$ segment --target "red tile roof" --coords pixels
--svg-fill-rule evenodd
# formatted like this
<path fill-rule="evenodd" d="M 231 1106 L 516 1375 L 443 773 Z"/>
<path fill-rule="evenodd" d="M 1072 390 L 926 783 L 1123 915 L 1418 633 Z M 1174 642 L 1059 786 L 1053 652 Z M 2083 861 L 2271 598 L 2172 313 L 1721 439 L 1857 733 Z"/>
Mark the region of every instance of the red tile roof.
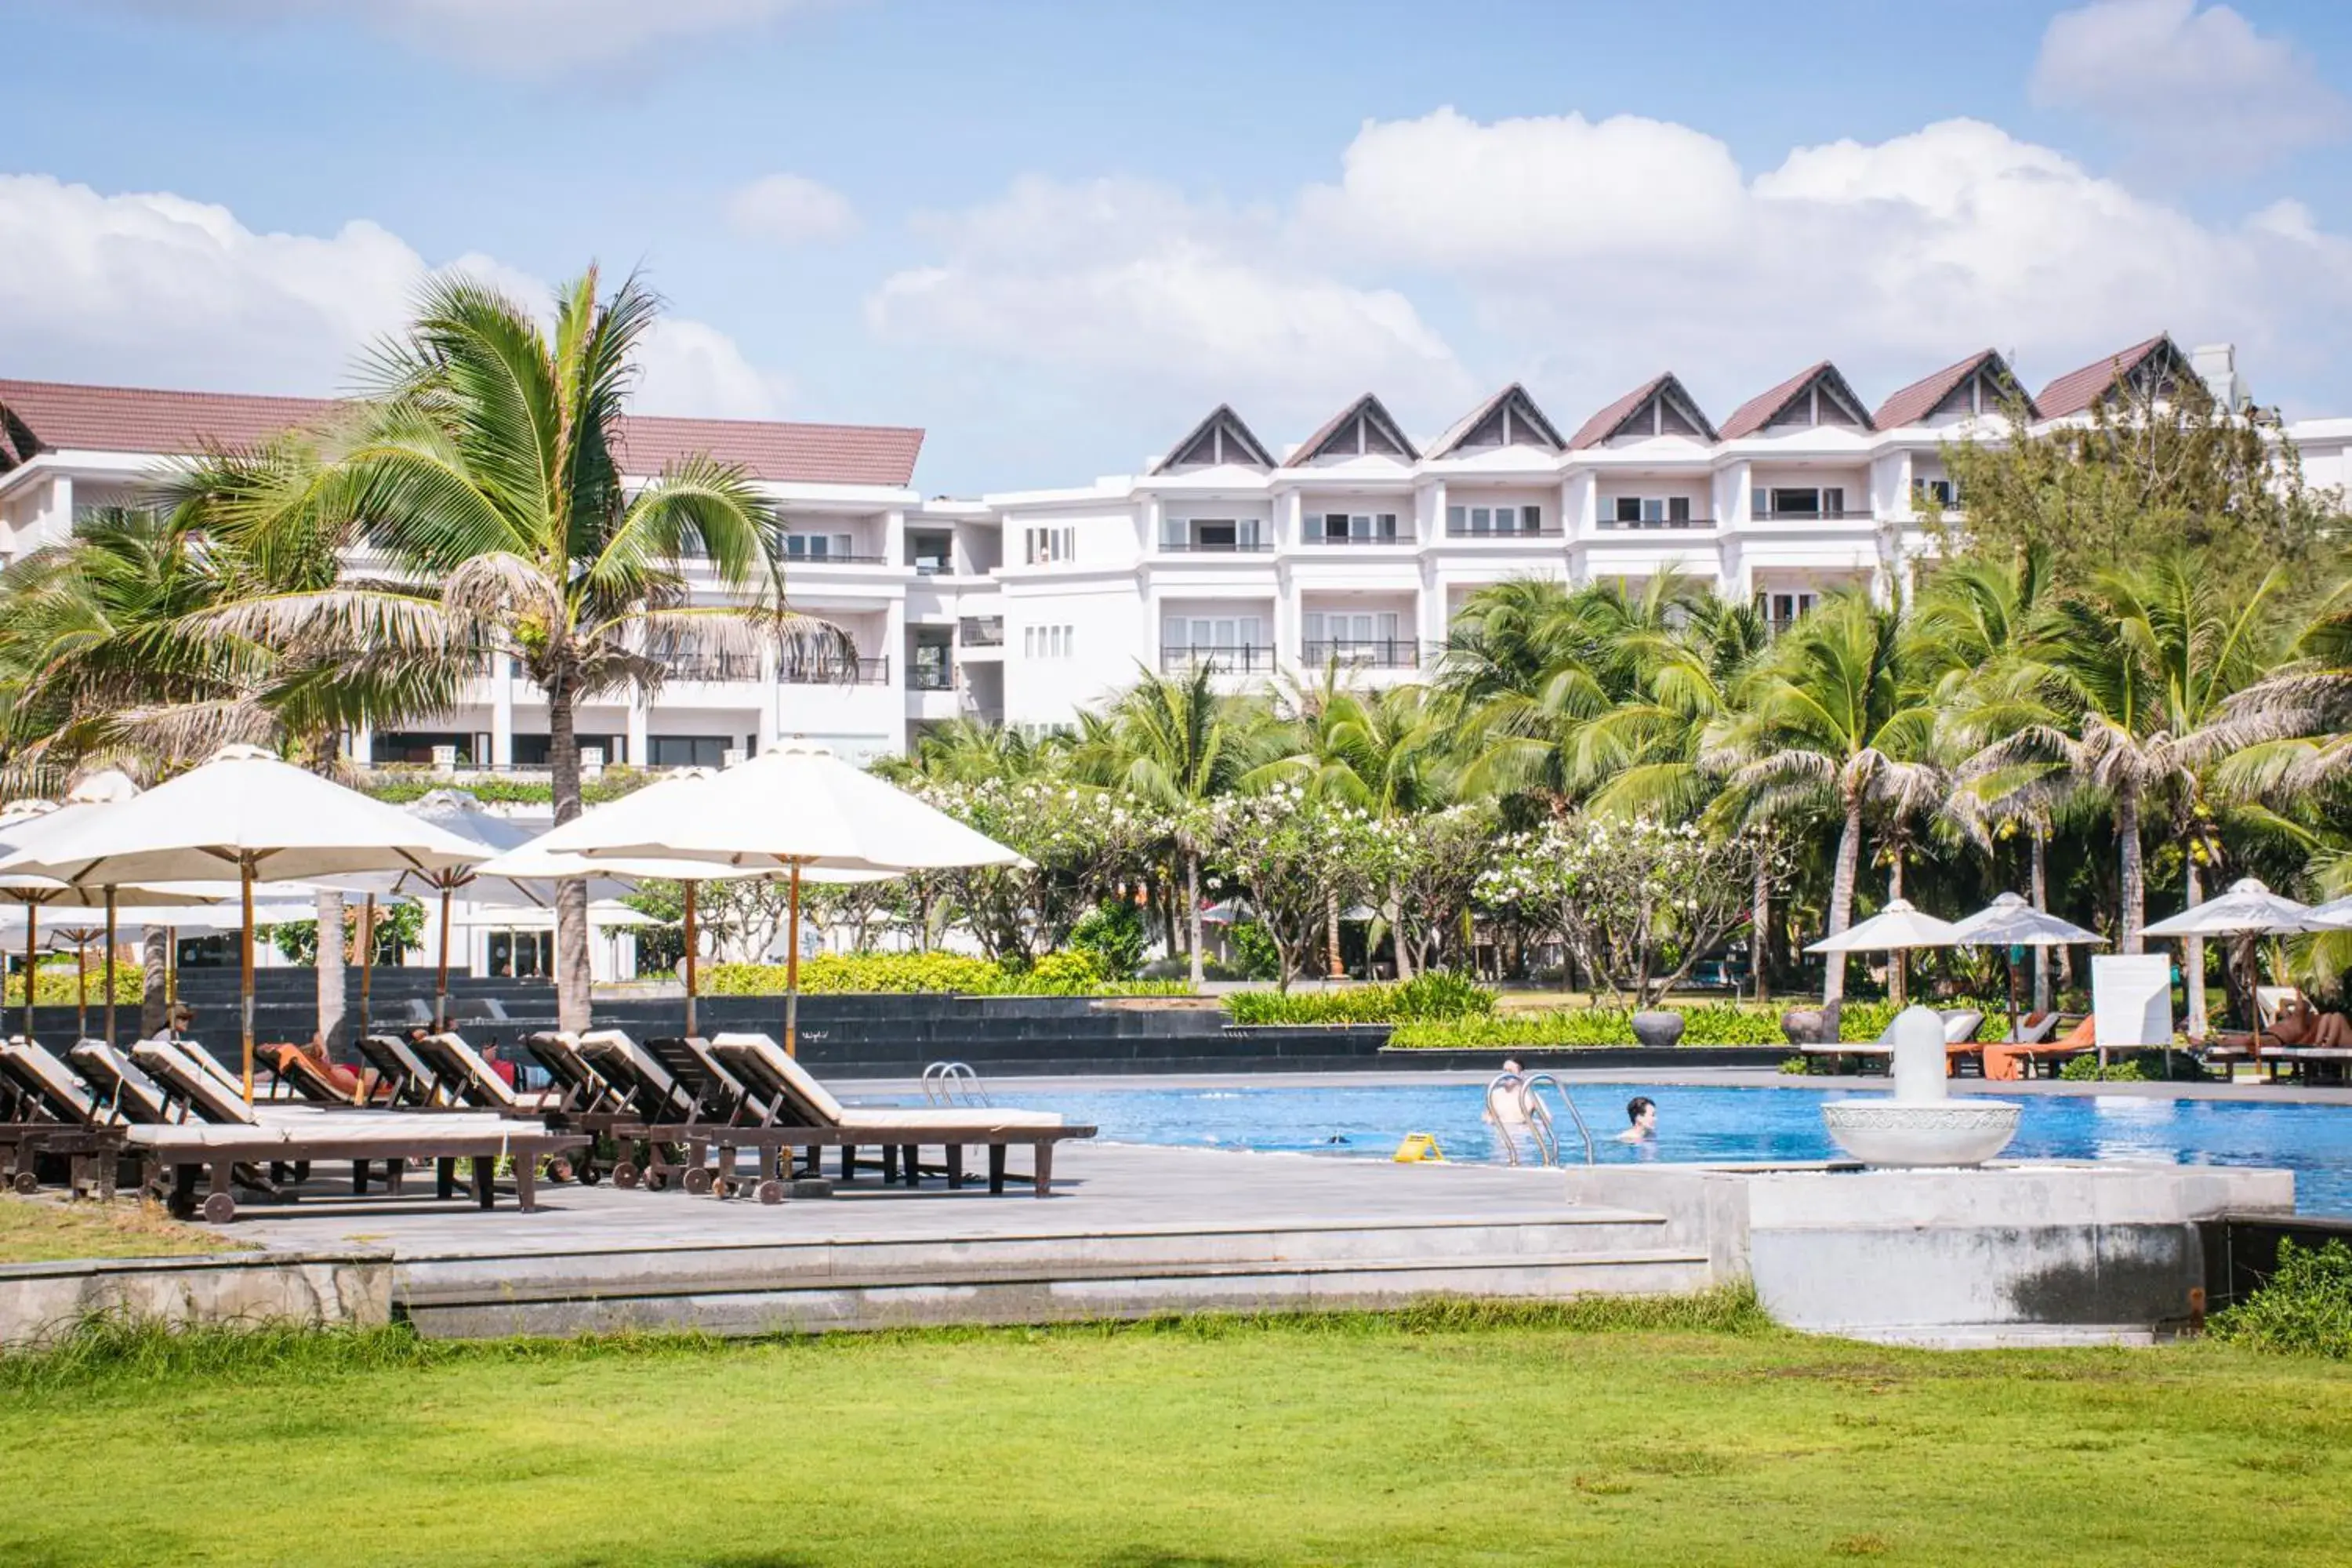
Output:
<path fill-rule="evenodd" d="M 1664 373 L 1631 391 L 1592 415 L 1571 437 L 1569 444 L 1570 449 L 1581 449 L 1605 441 L 1614 429 L 1672 376 L 1672 373 Z"/>
<path fill-rule="evenodd" d="M 2168 335 L 2160 334 L 2054 379 L 2034 399 L 2044 418 L 2061 418 L 2084 412 L 2108 392 L 2117 380 L 2135 372 L 2148 356 L 2168 344 Z"/>
<path fill-rule="evenodd" d="M 1759 430 L 1815 377 L 1832 367 L 1830 361 L 1820 362 L 1743 404 L 1726 420 L 1720 429 L 1721 438 L 1727 440 L 1739 438 Z"/>
<path fill-rule="evenodd" d="M 0 380 L 0 410 L 32 436 L 33 449 L 187 455 L 211 445 L 247 447 L 289 427 L 321 422 L 337 405 L 330 400 Z M 623 420 L 618 454 L 630 473 L 651 474 L 689 453 L 703 451 L 762 480 L 904 488 L 909 485 L 925 432 L 917 428 L 631 416 Z"/>
<path fill-rule="evenodd" d="M 1522 410 L 1555 449 L 1561 446 L 1558 432 L 1521 384 L 1514 382 L 1473 408 L 1440 436 L 1423 456 L 1433 459 L 1450 456 L 1496 409 L 1516 398 Z"/>
<path fill-rule="evenodd" d="M 1407 462 L 1417 461 L 1420 454 L 1375 395 L 1367 393 L 1334 416 L 1306 438 L 1284 466 L 1299 467 L 1310 462 L 1320 447 L 1342 427 L 1360 414 L 1375 414 L 1401 447 L 1402 459 Z"/>
<path fill-rule="evenodd" d="M 1998 361 L 1997 352 L 1988 349 L 1934 373 L 1890 395 L 1873 416 L 1875 424 L 1883 429 L 1912 425 L 1926 416 L 1955 388 L 1989 361 Z"/>

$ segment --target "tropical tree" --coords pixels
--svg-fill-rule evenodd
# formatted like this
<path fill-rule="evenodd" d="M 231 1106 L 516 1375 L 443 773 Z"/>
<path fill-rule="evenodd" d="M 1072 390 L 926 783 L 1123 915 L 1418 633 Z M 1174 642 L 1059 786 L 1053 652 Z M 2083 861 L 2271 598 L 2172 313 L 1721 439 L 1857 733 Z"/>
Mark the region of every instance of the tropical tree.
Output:
<path fill-rule="evenodd" d="M 672 665 L 698 655 L 787 645 L 803 666 L 851 676 L 856 650 L 845 632 L 785 606 L 777 518 L 744 471 L 700 454 L 672 460 L 657 477 L 633 488 L 621 468 L 622 418 L 636 378 L 635 352 L 658 314 L 659 299 L 634 275 L 606 294 L 593 267 L 555 294 L 551 322 L 481 282 L 448 277 L 425 285 L 409 327 L 368 363 L 366 394 L 323 439 L 316 469 L 288 477 L 265 509 L 271 541 L 313 534 L 352 540 L 381 554 L 401 591 L 354 596 L 346 584 L 250 606 L 245 625 L 279 628 L 360 617 L 376 644 L 464 645 L 491 666 L 509 658 L 546 702 L 554 820 L 574 819 L 583 808 L 576 719 L 581 703 L 623 691 L 657 689 Z M 557 885 L 557 997 L 563 1027 L 586 1026 L 589 982 L 585 885 L 575 879 Z M 724 603 L 694 603 L 688 562 L 726 591 Z"/>
<path fill-rule="evenodd" d="M 1849 592 L 1832 596 L 1784 635 L 1739 686 L 1737 709 L 1709 728 L 1706 754 L 1738 788 L 1750 793 L 1752 813 L 1761 819 L 1825 811 L 1840 824 L 1827 920 L 1828 934 L 1840 934 L 1850 925 L 1867 812 L 1874 805 L 1895 810 L 1911 809 L 1937 790 L 1937 776 L 1930 760 L 1937 725 L 1913 626 L 1900 611 Z M 1823 992 L 1826 1027 L 1832 1027 L 1844 991 L 1844 961 L 1832 954 L 1826 966 Z"/>
<path fill-rule="evenodd" d="M 1177 677 L 1145 672 L 1138 683 L 1119 695 L 1104 716 L 1085 725 L 1072 752 L 1072 770 L 1079 776 L 1125 792 L 1167 815 L 1183 874 L 1192 983 L 1197 987 L 1203 979 L 1201 908 L 1202 859 L 1206 831 L 1205 810 L 1211 801 L 1233 790 L 1254 760 L 1249 747 L 1263 731 L 1264 717 L 1214 689 L 1213 674 L 1204 664 Z"/>

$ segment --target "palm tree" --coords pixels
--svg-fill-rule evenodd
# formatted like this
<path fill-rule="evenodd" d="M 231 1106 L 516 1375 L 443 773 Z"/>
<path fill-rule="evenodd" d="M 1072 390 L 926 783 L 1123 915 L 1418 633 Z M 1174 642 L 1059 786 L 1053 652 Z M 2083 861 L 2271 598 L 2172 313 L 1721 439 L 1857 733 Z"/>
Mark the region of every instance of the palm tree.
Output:
<path fill-rule="evenodd" d="M 2184 826 L 2206 812 L 2201 768 L 2218 751 L 2217 733 L 2231 698 L 2267 668 L 2272 636 L 2267 603 L 2279 584 L 2277 573 L 2267 574 L 2242 602 L 2231 604 L 2202 575 L 2194 558 L 2175 554 L 2141 570 L 2102 573 L 2086 589 L 2063 595 L 2042 623 L 2028 697 L 2004 718 L 2010 732 L 1977 754 L 1978 768 L 2062 763 L 2069 790 L 2090 793 L 2107 805 L 2119 852 L 2119 952 L 2139 953 L 2146 912 L 2143 831 L 2150 813 L 2170 813 Z M 2187 857 L 2187 899 L 2199 901 L 2197 856 Z"/>
<path fill-rule="evenodd" d="M 1916 632 L 1900 610 L 1874 605 L 1858 593 L 1833 595 L 1784 635 L 1738 689 L 1738 708 L 1709 728 L 1706 754 L 1739 788 L 1752 793 L 1754 813 L 1764 819 L 1828 806 L 1841 823 L 1830 901 L 1827 934 L 1837 935 L 1850 925 L 1867 807 L 1911 810 L 1935 791 L 1935 773 L 1928 761 L 1937 716 L 1922 681 Z M 1844 960 L 1832 954 L 1823 984 L 1824 1027 L 1832 1029 L 1844 988 Z"/>
<path fill-rule="evenodd" d="M 364 614 L 381 640 L 467 646 L 488 660 L 510 658 L 547 702 L 553 819 L 569 822 L 583 809 L 576 717 L 581 703 L 625 689 L 656 689 L 671 664 L 698 651 L 748 651 L 783 643 L 806 663 L 849 677 L 856 651 L 846 633 L 784 607 L 777 519 L 743 471 L 698 454 L 677 460 L 642 487 L 626 483 L 617 458 L 624 409 L 635 381 L 635 352 L 659 311 L 659 300 L 635 276 L 604 295 L 593 267 L 557 292 L 551 326 L 494 289 L 463 279 L 436 279 L 423 289 L 414 321 L 369 366 L 370 392 L 324 442 L 320 469 L 271 501 L 269 536 L 347 534 L 383 556 L 406 592 L 355 599 L 346 588 L 283 596 L 263 609 L 281 625 Z M 562 1027 L 585 1027 L 589 1012 L 585 885 L 574 879 L 558 884 L 556 990 Z M 694 604 L 685 564 L 690 558 L 730 595 L 725 604 Z"/>
<path fill-rule="evenodd" d="M 1188 914 L 1191 979 L 1196 989 L 1203 980 L 1200 889 L 1202 844 L 1200 817 L 1208 801 L 1234 788 L 1252 760 L 1246 748 L 1255 725 L 1244 705 L 1215 691 L 1212 671 L 1204 665 L 1175 677 L 1145 671 L 1137 684 L 1118 696 L 1102 720 L 1086 726 L 1073 752 L 1073 771 L 1097 784 L 1116 787 L 1169 811 L 1176 821 L 1177 850 L 1182 863 Z"/>

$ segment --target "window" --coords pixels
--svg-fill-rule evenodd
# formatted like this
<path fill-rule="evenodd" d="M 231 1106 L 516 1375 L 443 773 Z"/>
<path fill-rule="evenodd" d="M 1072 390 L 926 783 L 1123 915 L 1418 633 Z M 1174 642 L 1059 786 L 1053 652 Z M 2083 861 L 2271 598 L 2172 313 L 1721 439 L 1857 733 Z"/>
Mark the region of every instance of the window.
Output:
<path fill-rule="evenodd" d="M 518 733 L 510 739 L 510 757 L 514 765 L 523 767 L 543 767 L 549 765 L 550 738 L 546 733 Z M 576 743 L 582 747 L 600 747 L 606 762 L 618 765 L 626 763 L 625 735 L 616 734 L 583 734 L 575 735 Z"/>
<path fill-rule="evenodd" d="M 721 767 L 725 761 L 725 752 L 736 745 L 735 737 L 709 735 L 677 736 L 655 735 L 648 738 L 649 762 L 656 767 Z"/>
<path fill-rule="evenodd" d="M 790 533 L 785 541 L 787 559 L 815 561 L 849 557 L 855 553 L 853 534 L 842 532 L 812 534 Z"/>
<path fill-rule="evenodd" d="M 1067 562 L 1075 559 L 1075 526 L 1038 527 L 1024 530 L 1024 560 L 1027 564 L 1035 564 Z"/>
<path fill-rule="evenodd" d="M 488 936 L 488 966 L 490 976 L 503 978 L 547 978 L 552 975 L 552 931 L 493 931 Z"/>
<path fill-rule="evenodd" d="M 1785 630 L 1817 606 L 1818 595 L 1811 591 L 1772 591 L 1758 594 L 1758 604 L 1775 630 Z"/>
<path fill-rule="evenodd" d="M 1837 518 L 1844 513 L 1844 492 L 1842 487 L 1817 488 L 1758 488 L 1751 498 L 1756 515 L 1762 517 L 1794 518 Z"/>
<path fill-rule="evenodd" d="M 1024 655 L 1030 658 L 1067 659 L 1075 655 L 1075 626 L 1061 625 L 1046 626 L 1026 626 L 1024 631 Z"/>
<path fill-rule="evenodd" d="M 1259 616 L 1176 616 L 1168 621 L 1170 647 L 1205 649 L 1264 647 L 1264 621 Z"/>
<path fill-rule="evenodd" d="M 1255 552 L 1264 549 L 1264 521 L 1257 519 L 1185 519 L 1168 517 L 1162 520 L 1162 547 L 1171 550 L 1216 552 Z"/>
<path fill-rule="evenodd" d="M 1375 646 L 1392 646 L 1398 641 L 1400 613 L 1391 612 L 1308 612 L 1304 617 L 1305 640 L 1311 647 L 1329 644 L 1344 653 L 1350 648 L 1368 649 Z"/>
<path fill-rule="evenodd" d="M 1613 503 L 1613 522 L 1619 526 L 1636 527 L 1687 527 L 1692 521 L 1691 502 L 1687 497 L 1652 498 L 1619 497 Z"/>
<path fill-rule="evenodd" d="M 1932 506 L 1939 510 L 1950 510 L 1956 505 L 1958 493 L 1957 482 L 1948 478 L 1919 480 L 1915 484 L 1915 506 Z"/>
<path fill-rule="evenodd" d="M 1394 541 L 1397 537 L 1397 516 L 1393 513 L 1366 514 L 1321 513 L 1319 532 L 1309 523 L 1309 541 Z"/>

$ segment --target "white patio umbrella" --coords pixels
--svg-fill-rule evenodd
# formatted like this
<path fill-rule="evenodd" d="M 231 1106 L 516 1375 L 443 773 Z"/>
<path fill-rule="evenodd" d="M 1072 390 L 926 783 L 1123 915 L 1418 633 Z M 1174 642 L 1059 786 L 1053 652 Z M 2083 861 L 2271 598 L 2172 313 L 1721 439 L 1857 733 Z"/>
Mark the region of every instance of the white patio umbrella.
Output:
<path fill-rule="evenodd" d="M 373 932 L 374 899 L 381 895 L 438 897 L 439 939 L 435 1009 L 436 1029 L 446 1027 L 452 898 L 461 893 L 470 902 L 505 910 L 551 908 L 555 892 L 550 880 L 484 873 L 478 863 L 427 869 L 406 868 L 331 880 L 328 885 L 365 897 L 362 922 Z M 487 859 L 526 844 L 536 837 L 536 829 L 483 809 L 471 792 L 451 789 L 432 791 L 404 808 L 409 814 L 478 845 Z M 628 883 L 607 877 L 590 886 L 591 900 L 613 900 L 632 890 Z M 371 953 L 362 953 L 362 1017 L 367 1015 L 372 971 Z"/>
<path fill-rule="evenodd" d="M 35 847 L 0 860 L 0 875 L 43 875 L 85 888 L 204 879 L 234 869 L 239 883 L 241 915 L 241 1030 L 246 1093 L 251 1095 L 254 1040 L 253 886 L 263 875 L 301 881 L 380 869 L 434 869 L 486 858 L 482 847 L 448 831 L 248 746 L 229 746 L 200 767 L 46 836 Z"/>
<path fill-rule="evenodd" d="M 1836 954 L 1862 952 L 1887 952 L 1899 965 L 1903 952 L 1912 948 L 1951 945 L 1951 923 L 1919 911 L 1905 899 L 1892 900 L 1878 914 L 1845 931 L 1810 945 L 1806 952 Z"/>
<path fill-rule="evenodd" d="M 1953 923 L 1953 945 L 2002 948 L 2008 981 L 2007 998 L 2011 1040 L 2018 1037 L 2018 980 L 2015 962 L 2008 957 L 2007 950 L 2017 947 L 2048 947 L 2104 943 L 2106 940 L 2098 933 L 2032 907 L 2021 894 L 2005 891 L 1983 910 Z"/>
<path fill-rule="evenodd" d="M 0 877 L 0 897 L 22 909 L 26 919 L 26 983 L 25 1036 L 34 1037 L 34 984 L 39 908 L 106 909 L 105 929 L 111 933 L 119 897 L 126 890 L 151 905 L 203 904 L 223 896 L 221 889 L 175 886 L 125 889 L 113 881 L 93 888 L 73 886 L 56 879 L 18 874 Z M 62 805 L 24 802 L 11 806 L 0 822 L 0 853 L 18 853 L 88 818 L 90 814 L 135 796 L 139 787 L 121 771 L 107 770 L 86 778 L 71 791 Z M 114 944 L 110 937 L 105 963 L 106 1026 L 110 1043 L 114 1039 Z M 86 1007 L 77 1031 L 86 1032 Z"/>
<path fill-rule="evenodd" d="M 701 882 L 774 878 L 780 873 L 764 868 L 720 867 L 709 861 L 653 857 L 588 857 L 544 847 L 545 834 L 524 845 L 501 854 L 476 868 L 481 875 L 536 880 L 593 877 L 678 881 L 683 894 L 685 1026 L 688 1036 L 697 1035 L 698 959 L 698 899 Z M 809 880 L 841 883 L 887 879 L 892 873 L 877 871 L 822 871 L 810 874 Z M 650 788 L 695 782 L 708 774 L 698 774 L 694 779 L 667 781 Z"/>
<path fill-rule="evenodd" d="M 813 872 L 896 873 L 955 867 L 1018 865 L 1019 854 L 821 748 L 793 742 L 708 777 L 652 786 L 557 827 L 540 842 L 544 849 L 575 853 L 598 863 L 646 856 L 694 859 L 729 867 L 782 871 L 790 879 L 784 1047 L 796 1053 L 801 885 Z"/>
<path fill-rule="evenodd" d="M 2272 893 L 2259 879 L 2246 878 L 2235 882 L 2221 896 L 2189 907 L 2176 915 L 2142 928 L 2142 935 L 2189 939 L 2208 937 L 2238 938 L 2327 929 L 2329 921 L 2315 919 L 2313 908 Z"/>

